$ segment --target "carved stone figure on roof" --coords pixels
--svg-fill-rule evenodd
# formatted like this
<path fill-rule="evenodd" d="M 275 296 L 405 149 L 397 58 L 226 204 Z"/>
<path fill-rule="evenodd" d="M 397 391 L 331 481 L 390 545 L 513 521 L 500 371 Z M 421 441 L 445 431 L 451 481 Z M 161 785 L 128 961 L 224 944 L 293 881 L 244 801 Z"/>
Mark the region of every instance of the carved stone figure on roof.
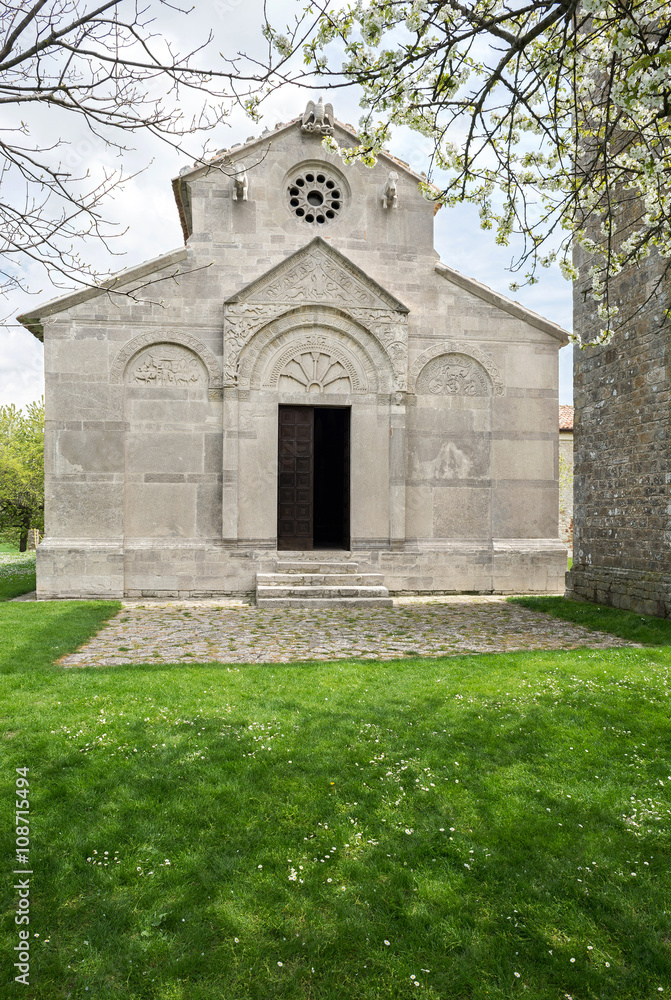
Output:
<path fill-rule="evenodd" d="M 322 136 L 332 136 L 334 132 L 333 124 L 334 120 L 333 108 L 332 104 L 328 103 L 324 106 L 321 95 L 317 104 L 310 100 L 307 104 L 302 120 L 302 132 L 310 134 L 314 134 Z"/>
<path fill-rule="evenodd" d="M 233 185 L 232 196 L 233 200 L 248 201 L 248 192 L 249 186 L 247 169 L 244 163 L 239 163 L 233 177 Z"/>

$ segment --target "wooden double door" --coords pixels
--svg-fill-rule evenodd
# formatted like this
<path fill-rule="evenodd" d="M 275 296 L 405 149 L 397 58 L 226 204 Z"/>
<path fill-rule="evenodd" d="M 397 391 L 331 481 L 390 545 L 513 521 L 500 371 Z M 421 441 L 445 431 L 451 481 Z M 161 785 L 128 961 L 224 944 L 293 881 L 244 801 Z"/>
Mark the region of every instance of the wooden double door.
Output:
<path fill-rule="evenodd" d="M 279 405 L 278 484 L 278 550 L 349 549 L 350 543 L 350 408 Z"/>

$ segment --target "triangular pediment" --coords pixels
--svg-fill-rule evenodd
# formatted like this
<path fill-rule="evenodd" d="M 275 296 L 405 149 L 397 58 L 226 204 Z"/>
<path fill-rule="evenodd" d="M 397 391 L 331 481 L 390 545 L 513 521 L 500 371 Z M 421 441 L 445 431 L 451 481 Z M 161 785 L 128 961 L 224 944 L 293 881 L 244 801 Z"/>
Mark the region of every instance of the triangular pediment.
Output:
<path fill-rule="evenodd" d="M 226 305 L 240 305 L 247 303 L 321 304 L 335 307 L 394 311 L 400 313 L 409 313 L 408 308 L 362 270 L 320 237 L 316 237 L 307 245 L 246 286 L 228 300 Z"/>

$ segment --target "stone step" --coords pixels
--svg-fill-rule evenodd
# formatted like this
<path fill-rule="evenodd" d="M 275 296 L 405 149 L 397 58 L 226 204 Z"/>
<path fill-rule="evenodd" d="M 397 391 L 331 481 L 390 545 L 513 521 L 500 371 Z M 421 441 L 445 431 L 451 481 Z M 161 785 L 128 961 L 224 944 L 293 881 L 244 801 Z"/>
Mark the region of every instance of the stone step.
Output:
<path fill-rule="evenodd" d="M 329 609 L 348 608 L 352 609 L 363 608 L 374 608 L 393 607 L 393 600 L 389 597 L 358 597 L 354 598 L 340 597 L 319 598 L 315 597 L 263 597 L 257 596 L 257 606 L 263 608 L 318 608 Z"/>
<path fill-rule="evenodd" d="M 287 597 L 296 598 L 355 598 L 359 597 L 366 598 L 385 598 L 389 596 L 387 588 L 383 586 L 309 586 L 281 585 L 265 586 L 256 584 L 257 599 L 269 597 L 283 598 Z"/>
<path fill-rule="evenodd" d="M 328 553 L 302 553 L 295 558 L 278 559 L 274 572 L 256 573 L 256 598 L 258 607 L 297 608 L 393 607 L 393 602 L 384 583 L 384 576 L 379 573 L 358 573 L 358 564 L 335 557 L 330 559 Z"/>
<path fill-rule="evenodd" d="M 342 585 L 351 586 L 383 586 L 384 574 L 374 573 L 358 573 L 354 574 L 342 573 L 309 572 L 301 573 L 278 573 L 257 573 L 256 580 L 258 586 L 280 585 L 285 586 L 338 586 Z"/>
<path fill-rule="evenodd" d="M 278 560 L 276 564 L 276 572 L 304 573 L 357 573 L 359 564 L 345 561 L 330 561 L 322 559 L 308 560 L 303 559 L 299 560 Z"/>

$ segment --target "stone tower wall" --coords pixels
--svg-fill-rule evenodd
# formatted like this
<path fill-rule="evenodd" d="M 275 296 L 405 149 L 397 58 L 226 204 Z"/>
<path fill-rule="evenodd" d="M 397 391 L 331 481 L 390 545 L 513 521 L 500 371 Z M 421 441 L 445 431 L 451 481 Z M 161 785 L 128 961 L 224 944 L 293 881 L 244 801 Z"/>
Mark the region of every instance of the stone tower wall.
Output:
<path fill-rule="evenodd" d="M 648 614 L 671 617 L 671 446 L 669 373 L 671 321 L 661 324 L 665 309 L 669 308 L 669 274 L 656 292 L 655 284 L 669 262 L 656 257 L 622 275 L 615 292 L 623 315 L 636 313 L 607 346 L 574 350 L 574 559 L 572 571 L 567 575 L 567 595 Z M 582 282 L 574 289 L 574 325 L 584 339 L 596 336 L 602 324 Z"/>

